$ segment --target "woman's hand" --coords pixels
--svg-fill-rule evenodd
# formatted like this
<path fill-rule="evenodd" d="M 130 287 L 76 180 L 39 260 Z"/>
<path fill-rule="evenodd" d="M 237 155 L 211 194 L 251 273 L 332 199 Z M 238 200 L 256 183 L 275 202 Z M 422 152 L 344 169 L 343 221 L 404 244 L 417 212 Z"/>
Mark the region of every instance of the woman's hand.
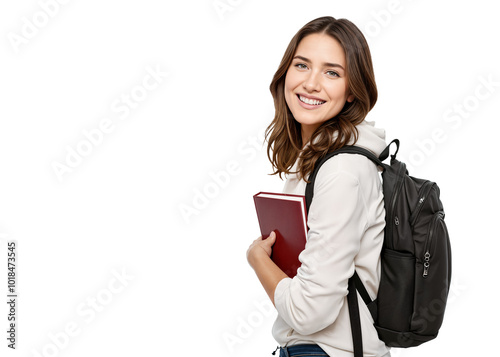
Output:
<path fill-rule="evenodd" d="M 249 263 L 253 268 L 253 264 L 255 261 L 255 259 L 264 256 L 264 254 L 269 258 L 272 252 L 272 247 L 276 239 L 276 235 L 273 230 L 267 239 L 262 239 L 262 236 L 253 241 L 253 242 L 248 249 L 246 255 Z"/>
<path fill-rule="evenodd" d="M 272 247 L 276 239 L 276 233 L 272 231 L 268 238 L 263 240 L 262 236 L 255 240 L 250 246 L 247 251 L 247 259 L 249 263 L 254 270 L 261 283 L 273 304 L 274 306 L 274 295 L 276 287 L 281 280 L 288 277 L 270 258 L 272 251 Z"/>

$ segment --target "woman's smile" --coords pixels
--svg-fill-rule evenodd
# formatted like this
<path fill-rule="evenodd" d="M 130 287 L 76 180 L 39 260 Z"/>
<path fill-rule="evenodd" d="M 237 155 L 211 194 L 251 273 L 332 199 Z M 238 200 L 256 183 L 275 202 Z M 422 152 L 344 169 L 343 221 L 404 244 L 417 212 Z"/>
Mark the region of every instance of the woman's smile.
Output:
<path fill-rule="evenodd" d="M 326 103 L 326 101 L 322 100 L 302 94 L 297 94 L 297 97 L 300 103 L 304 108 L 309 109 L 315 109 L 319 108 L 322 104 Z"/>

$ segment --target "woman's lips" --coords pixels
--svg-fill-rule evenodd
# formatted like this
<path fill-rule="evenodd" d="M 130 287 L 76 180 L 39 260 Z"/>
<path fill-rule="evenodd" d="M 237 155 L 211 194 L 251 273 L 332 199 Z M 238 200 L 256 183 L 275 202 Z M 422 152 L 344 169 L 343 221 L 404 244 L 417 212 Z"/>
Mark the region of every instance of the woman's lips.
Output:
<path fill-rule="evenodd" d="M 297 99 L 299 103 L 303 108 L 311 110 L 312 109 L 316 109 L 322 106 L 326 101 L 322 101 L 324 102 L 320 104 L 310 104 L 303 102 L 300 98 L 300 94 L 297 94 Z M 310 98 L 304 97 L 308 99 Z M 316 99 L 315 101 L 317 101 Z"/>

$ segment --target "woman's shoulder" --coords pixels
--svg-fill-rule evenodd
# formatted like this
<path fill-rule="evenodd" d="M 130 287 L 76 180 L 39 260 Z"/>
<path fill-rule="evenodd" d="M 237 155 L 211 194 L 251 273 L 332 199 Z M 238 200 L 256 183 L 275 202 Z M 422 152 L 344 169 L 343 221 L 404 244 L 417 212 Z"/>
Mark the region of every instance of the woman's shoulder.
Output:
<path fill-rule="evenodd" d="M 362 155 L 358 154 L 343 153 L 334 156 L 326 161 L 320 168 L 315 181 L 319 182 L 330 179 L 337 176 L 341 176 L 350 177 L 353 181 L 362 182 L 369 178 L 378 178 L 378 169 L 369 159 Z"/>

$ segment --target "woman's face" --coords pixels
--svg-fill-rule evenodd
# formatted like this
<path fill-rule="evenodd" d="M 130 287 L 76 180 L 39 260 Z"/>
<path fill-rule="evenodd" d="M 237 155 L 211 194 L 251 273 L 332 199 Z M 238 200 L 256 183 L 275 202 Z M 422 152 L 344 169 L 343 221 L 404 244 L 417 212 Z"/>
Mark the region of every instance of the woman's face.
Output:
<path fill-rule="evenodd" d="M 285 100 L 294 117 L 301 125 L 303 133 L 307 132 L 310 136 L 314 130 L 327 120 L 337 115 L 345 105 L 346 101 L 352 102 L 354 95 L 349 95 L 346 68 L 346 63 L 344 51 L 339 42 L 326 34 L 310 34 L 302 39 L 297 48 L 293 59 L 285 77 Z"/>

